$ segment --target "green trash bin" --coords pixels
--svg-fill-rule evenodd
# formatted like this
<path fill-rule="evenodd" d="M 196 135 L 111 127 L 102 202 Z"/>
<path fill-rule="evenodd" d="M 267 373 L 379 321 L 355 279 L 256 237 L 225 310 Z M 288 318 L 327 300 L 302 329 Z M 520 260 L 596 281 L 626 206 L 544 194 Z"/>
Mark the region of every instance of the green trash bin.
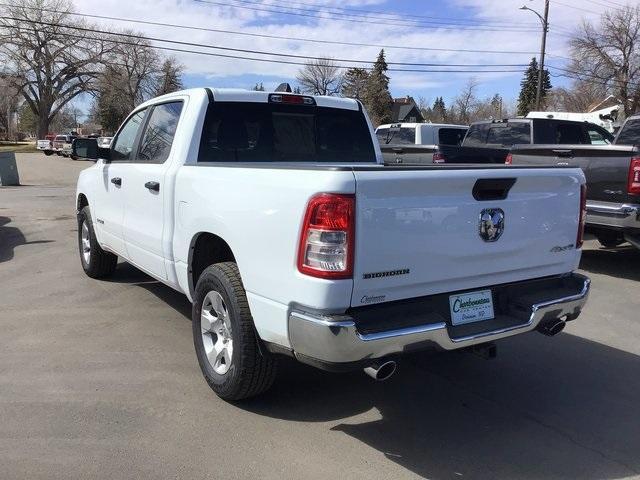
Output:
<path fill-rule="evenodd" d="M 12 152 L 0 152 L 0 186 L 6 186 L 19 185 L 19 178 L 17 166 L 15 158 L 15 154 Z"/>

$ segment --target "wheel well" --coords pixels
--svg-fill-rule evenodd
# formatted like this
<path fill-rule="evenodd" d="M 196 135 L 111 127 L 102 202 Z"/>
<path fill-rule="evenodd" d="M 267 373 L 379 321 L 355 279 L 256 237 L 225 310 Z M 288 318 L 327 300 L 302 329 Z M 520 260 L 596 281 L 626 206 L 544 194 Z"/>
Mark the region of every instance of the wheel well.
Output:
<path fill-rule="evenodd" d="M 85 195 L 83 194 L 79 194 L 77 200 L 77 209 L 78 213 L 84 207 L 89 205 L 88 201 Z"/>
<path fill-rule="evenodd" d="M 212 264 L 227 261 L 235 261 L 235 258 L 229 245 L 220 236 L 205 232 L 197 235 L 192 241 L 189 256 L 189 287 L 192 294 L 198 280 L 204 269 Z"/>

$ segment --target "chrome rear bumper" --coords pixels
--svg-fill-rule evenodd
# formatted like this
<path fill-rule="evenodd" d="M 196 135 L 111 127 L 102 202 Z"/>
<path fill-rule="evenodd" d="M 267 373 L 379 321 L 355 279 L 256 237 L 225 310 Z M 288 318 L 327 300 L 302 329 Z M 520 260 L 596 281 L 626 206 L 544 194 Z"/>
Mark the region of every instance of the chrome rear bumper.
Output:
<path fill-rule="evenodd" d="M 621 229 L 630 228 L 640 228 L 640 205 L 634 204 L 625 204 L 606 202 L 588 201 L 586 206 L 587 210 L 586 225 L 602 225 Z"/>
<path fill-rule="evenodd" d="M 453 350 L 499 339 L 533 330 L 543 321 L 548 321 L 565 317 L 568 321 L 575 319 L 580 313 L 587 300 L 591 281 L 585 276 L 574 273 L 562 278 L 570 285 L 568 291 L 565 287 L 562 296 L 523 306 L 519 304 L 516 308 L 509 308 L 513 322 L 505 327 L 476 332 L 470 335 L 454 336 L 450 334 L 452 328 L 449 320 L 369 333 L 360 332 L 356 319 L 349 315 L 322 315 L 296 310 L 292 311 L 289 317 L 289 336 L 295 355 L 300 359 L 309 363 L 326 363 L 333 364 L 359 362 L 434 346 L 447 350 Z"/>

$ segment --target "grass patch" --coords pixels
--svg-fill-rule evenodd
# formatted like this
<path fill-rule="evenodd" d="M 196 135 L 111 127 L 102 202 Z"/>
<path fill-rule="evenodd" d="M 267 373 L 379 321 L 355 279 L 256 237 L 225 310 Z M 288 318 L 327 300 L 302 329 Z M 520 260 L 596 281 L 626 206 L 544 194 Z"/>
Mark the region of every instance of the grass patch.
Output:
<path fill-rule="evenodd" d="M 0 152 L 30 153 L 37 152 L 36 146 L 34 142 L 10 142 L 0 141 Z"/>

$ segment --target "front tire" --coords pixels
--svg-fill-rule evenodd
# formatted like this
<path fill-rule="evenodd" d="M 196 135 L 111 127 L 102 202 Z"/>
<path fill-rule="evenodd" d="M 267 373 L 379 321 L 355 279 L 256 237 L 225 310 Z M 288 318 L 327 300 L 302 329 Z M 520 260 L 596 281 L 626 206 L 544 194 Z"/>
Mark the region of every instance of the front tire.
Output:
<path fill-rule="evenodd" d="M 97 241 L 94 230 L 89 206 L 85 206 L 78 214 L 78 243 L 81 262 L 83 269 L 88 276 L 92 278 L 102 278 L 111 275 L 114 271 L 117 265 L 117 256 L 102 249 Z"/>
<path fill-rule="evenodd" d="M 230 401 L 239 400 L 258 395 L 269 389 L 275 379 L 277 366 L 275 358 L 267 352 L 261 352 L 242 281 L 236 264 L 232 262 L 216 263 L 204 270 L 196 285 L 192 312 L 194 345 L 200 367 L 207 382 L 211 388 L 220 398 Z"/>
<path fill-rule="evenodd" d="M 54 153 L 51 151 L 45 150 L 44 153 L 46 156 L 50 156 Z"/>

